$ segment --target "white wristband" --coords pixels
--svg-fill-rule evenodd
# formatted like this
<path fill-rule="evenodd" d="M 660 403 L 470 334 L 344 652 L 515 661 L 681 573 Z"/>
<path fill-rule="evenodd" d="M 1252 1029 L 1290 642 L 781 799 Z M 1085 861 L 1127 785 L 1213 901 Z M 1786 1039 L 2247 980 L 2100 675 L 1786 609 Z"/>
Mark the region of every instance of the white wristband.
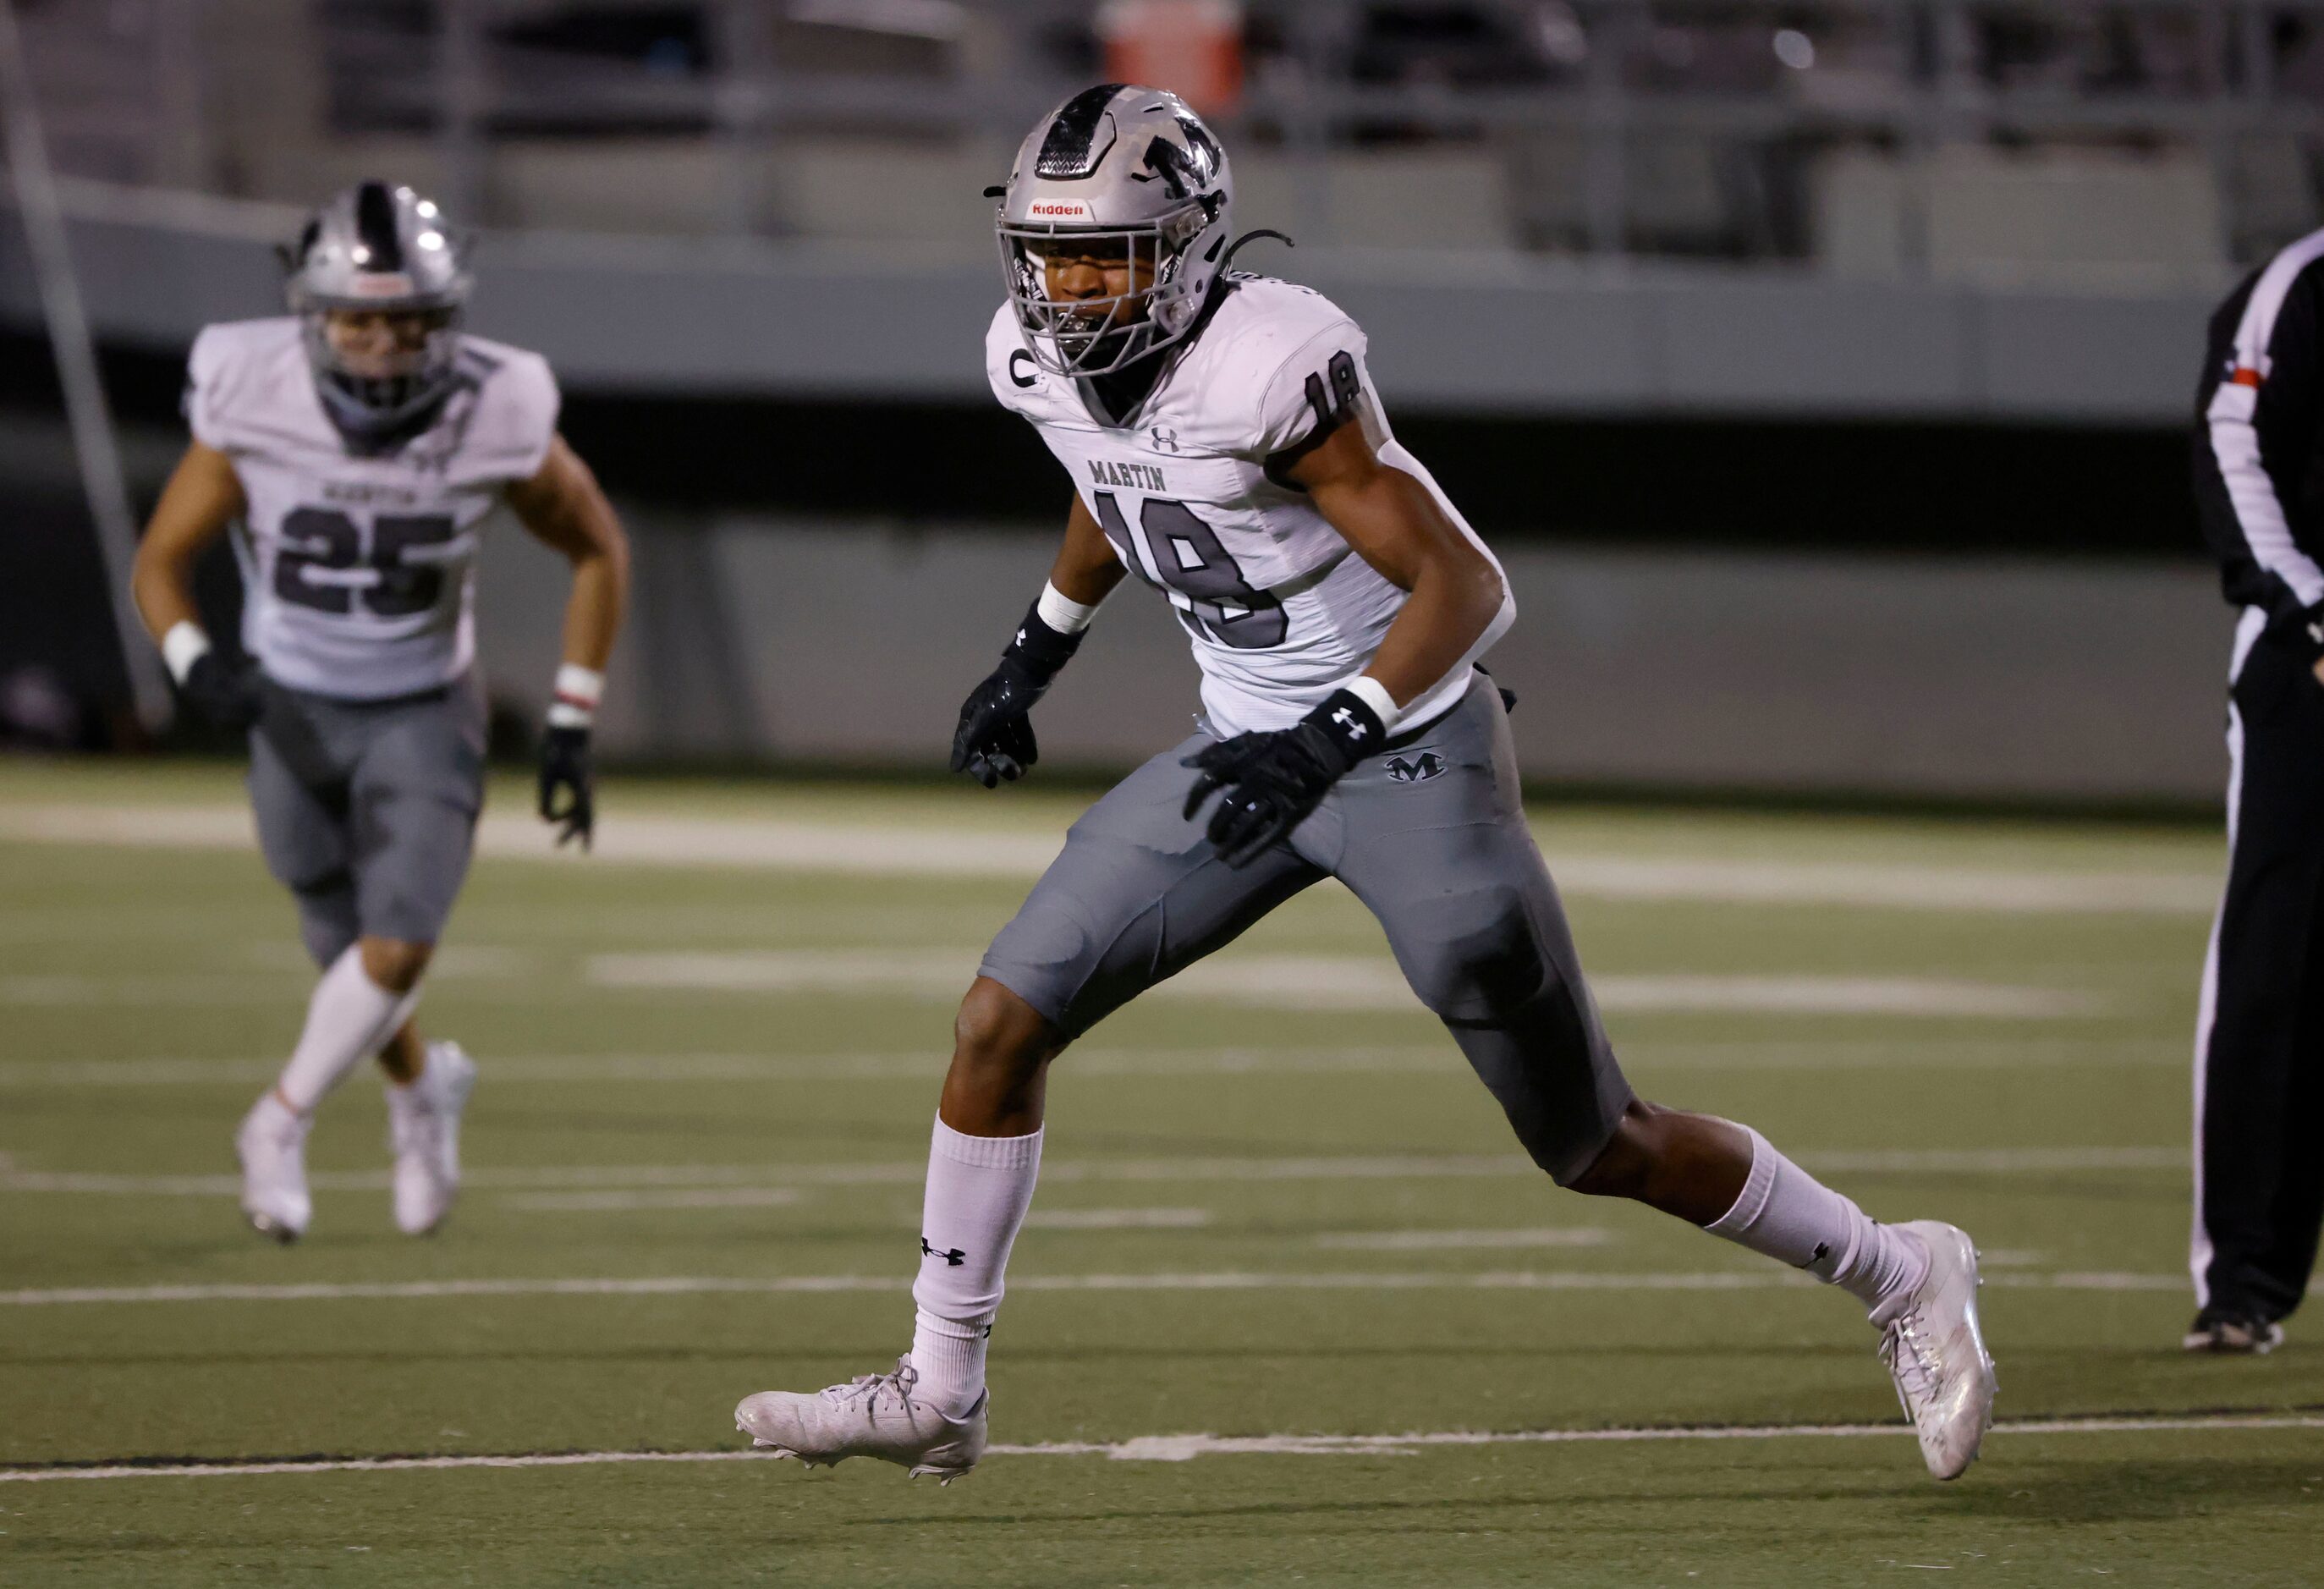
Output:
<path fill-rule="evenodd" d="M 194 663 L 212 650 L 211 641 L 200 625 L 190 621 L 181 620 L 171 627 L 161 640 L 161 648 L 165 665 L 175 681 L 181 687 Z"/>
<path fill-rule="evenodd" d="M 1361 700 L 1379 719 L 1384 733 L 1393 734 L 1401 712 L 1387 688 L 1369 674 L 1357 676 L 1341 687 Z"/>
<path fill-rule="evenodd" d="M 604 674 L 575 663 L 562 664 L 556 676 L 553 698 L 546 717 L 550 726 L 586 728 L 591 726 L 604 688 Z"/>
<path fill-rule="evenodd" d="M 1065 634 L 1077 633 L 1086 629 L 1098 611 L 1097 605 L 1077 603 L 1064 596 L 1051 584 L 1046 584 L 1037 604 L 1037 612 L 1042 622 L 1053 630 Z"/>

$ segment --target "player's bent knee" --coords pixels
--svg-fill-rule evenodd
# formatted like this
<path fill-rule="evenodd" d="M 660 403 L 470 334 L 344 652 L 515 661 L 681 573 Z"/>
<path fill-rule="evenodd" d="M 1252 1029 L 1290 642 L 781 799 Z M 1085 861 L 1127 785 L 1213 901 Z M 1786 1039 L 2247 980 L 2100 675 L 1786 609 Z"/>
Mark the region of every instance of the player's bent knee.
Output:
<path fill-rule="evenodd" d="M 982 1070 L 1014 1072 L 1035 1069 L 1062 1045 L 1057 1033 L 1041 1014 L 1015 992 L 990 978 L 979 977 L 964 999 L 955 1020 L 954 1065 Z"/>
<path fill-rule="evenodd" d="M 1431 1011 L 1448 1021 L 1487 1021 L 1521 1008 L 1539 993 L 1550 976 L 1549 966 L 1522 897 L 1514 888 L 1497 888 L 1443 901 L 1434 913 L 1438 919 L 1413 937 L 1426 947 L 1404 957 L 1406 974 L 1416 994 Z"/>
<path fill-rule="evenodd" d="M 410 992 L 418 984 L 433 955 L 433 943 L 366 937 L 360 939 L 360 950 L 364 974 L 375 985 L 398 995 Z"/>
<path fill-rule="evenodd" d="M 324 889 L 295 891 L 302 943 L 318 968 L 326 969 L 337 961 L 361 936 L 352 888 L 340 885 Z"/>
<path fill-rule="evenodd" d="M 1669 1112 L 1645 1100 L 1631 1099 L 1601 1151 L 1581 1174 L 1566 1183 L 1567 1189 L 1591 1196 L 1638 1199 L 1646 1194 L 1666 1154 L 1665 1122 Z"/>

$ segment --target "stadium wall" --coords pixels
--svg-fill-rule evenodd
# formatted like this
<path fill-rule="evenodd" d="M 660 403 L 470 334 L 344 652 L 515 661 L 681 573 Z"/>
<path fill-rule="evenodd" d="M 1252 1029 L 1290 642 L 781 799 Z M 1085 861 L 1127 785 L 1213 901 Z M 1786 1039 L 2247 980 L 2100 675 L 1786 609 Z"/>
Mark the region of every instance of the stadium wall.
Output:
<path fill-rule="evenodd" d="M 1245 262 L 1320 287 L 1367 326 L 1373 372 L 1402 411 L 1926 418 L 2151 424 L 2183 420 L 2209 309 L 2223 286 L 2098 279 L 2071 287 L 1938 280 L 1859 281 L 1800 268 L 1554 262 L 1508 254 L 1255 248 Z M 568 383 L 613 392 L 982 401 L 982 338 L 998 296 L 991 265 L 905 246 L 526 234 L 491 234 L 482 241 L 475 329 L 547 353 Z M 270 247 L 296 226 L 294 212 L 188 196 L 171 199 L 76 182 L 72 241 L 92 321 L 108 341 L 180 349 L 207 321 L 280 312 L 280 278 Z M 37 326 L 38 306 L 18 227 L 0 226 L 0 323 Z"/>
<path fill-rule="evenodd" d="M 1820 554 L 1749 555 L 1505 547 L 1519 624 L 1489 659 L 1497 678 L 1519 693 L 1520 753 L 1528 776 L 1547 783 L 1671 790 L 2109 802 L 2216 803 L 2226 771 L 2220 737 L 2230 615 L 2201 566 Z M 1054 533 L 730 517 L 639 521 L 638 607 L 616 666 L 601 733 L 617 756 L 798 761 L 937 770 L 962 695 L 989 667 L 1053 555 Z M 1096 636 L 1042 707 L 1043 754 L 1052 764 L 1108 769 L 1133 763 L 1186 732 L 1198 698 L 1185 638 L 1164 602 L 1132 587 L 1110 600 Z M 495 696 L 532 719 L 544 706 L 567 580 L 557 559 L 511 529 L 490 539 L 482 578 L 483 660 Z"/>

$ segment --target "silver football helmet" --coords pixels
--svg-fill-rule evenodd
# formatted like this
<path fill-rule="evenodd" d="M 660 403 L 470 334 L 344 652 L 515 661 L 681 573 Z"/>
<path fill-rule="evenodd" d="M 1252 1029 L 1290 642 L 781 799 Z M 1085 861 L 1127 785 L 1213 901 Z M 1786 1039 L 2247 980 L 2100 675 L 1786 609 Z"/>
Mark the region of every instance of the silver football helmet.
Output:
<path fill-rule="evenodd" d="M 283 250 L 289 306 L 304 322 L 305 345 L 322 402 L 335 424 L 351 438 L 370 440 L 389 439 L 418 424 L 448 394 L 455 382 L 460 317 L 471 287 L 462 244 L 434 203 L 407 188 L 369 180 L 334 196 L 307 221 L 296 244 Z M 355 351 L 334 337 L 329 317 L 336 311 L 380 311 L 413 316 L 390 347 Z"/>
<path fill-rule="evenodd" d="M 1176 342 L 1194 329 L 1229 251 L 1232 186 L 1225 151 L 1197 115 L 1174 93 L 1134 85 L 1104 84 L 1074 96 L 1039 123 L 1021 144 L 999 207 L 997 223 L 1005 283 L 1034 361 L 1055 374 L 1087 377 L 1113 372 Z M 1058 302 L 1049 297 L 1045 264 L 1049 252 L 1066 245 L 1120 253 L 1130 273 L 1130 291 Z"/>

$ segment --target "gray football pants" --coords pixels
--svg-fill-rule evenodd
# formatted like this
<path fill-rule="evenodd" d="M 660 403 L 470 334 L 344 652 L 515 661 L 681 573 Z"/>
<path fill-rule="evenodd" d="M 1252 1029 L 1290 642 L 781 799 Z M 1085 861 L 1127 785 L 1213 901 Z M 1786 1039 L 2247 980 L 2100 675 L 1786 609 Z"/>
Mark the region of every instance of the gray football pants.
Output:
<path fill-rule="evenodd" d="M 1378 918 L 1413 993 L 1443 1021 L 1536 1162 L 1562 1184 L 1578 1178 L 1607 1144 L 1632 1094 L 1615 1060 L 1583 979 L 1556 890 L 1524 821 L 1511 734 L 1497 690 L 1480 674 L 1454 710 L 1358 764 L 1291 836 L 1240 872 L 1226 867 L 1204 836 L 1208 807 L 1190 822 L 1181 813 L 1195 774 L 1180 762 L 1210 742 L 1200 734 L 1145 763 L 1079 818 L 1061 853 L 989 948 L 980 973 L 1013 991 L 1071 1039 L 1125 1002 L 1231 941 L 1278 904 L 1327 875 L 1339 878 Z"/>
<path fill-rule="evenodd" d="M 264 684 L 263 716 L 251 734 L 248 783 L 268 869 L 297 900 L 304 944 L 318 965 L 327 966 L 361 936 L 431 944 L 439 938 L 466 876 L 483 797 L 486 712 L 481 689 L 472 674 L 440 690 L 380 702 L 346 701 Z"/>

